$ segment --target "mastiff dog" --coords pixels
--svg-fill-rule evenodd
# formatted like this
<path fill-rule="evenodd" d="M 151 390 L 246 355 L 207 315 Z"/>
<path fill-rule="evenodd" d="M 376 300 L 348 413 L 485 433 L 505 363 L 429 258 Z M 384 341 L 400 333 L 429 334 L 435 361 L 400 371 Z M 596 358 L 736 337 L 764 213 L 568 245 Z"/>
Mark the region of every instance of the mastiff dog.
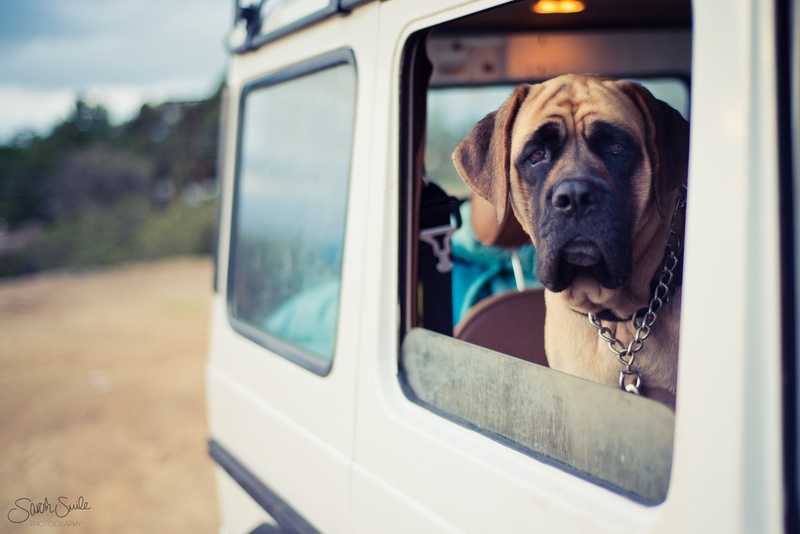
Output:
<path fill-rule="evenodd" d="M 545 351 L 551 368 L 648 397 L 675 408 L 681 291 L 682 251 L 689 134 L 688 123 L 679 113 L 637 83 L 592 74 L 561 76 L 536 85 L 519 85 L 503 105 L 480 121 L 456 149 L 452 157 L 460 175 L 475 193 L 494 204 L 499 220 L 511 209 L 537 251 L 535 274 L 546 289 Z"/>

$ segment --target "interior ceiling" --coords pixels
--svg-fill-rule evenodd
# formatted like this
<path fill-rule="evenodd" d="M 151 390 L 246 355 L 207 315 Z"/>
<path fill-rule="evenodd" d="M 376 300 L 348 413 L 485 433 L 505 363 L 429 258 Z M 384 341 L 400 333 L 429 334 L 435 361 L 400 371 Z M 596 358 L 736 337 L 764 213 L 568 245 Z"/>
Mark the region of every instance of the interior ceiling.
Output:
<path fill-rule="evenodd" d="M 691 26 L 691 0 L 582 0 L 587 8 L 583 12 L 571 14 L 537 14 L 531 11 L 534 0 L 525 0 L 489 10 L 451 22 L 441 30 L 448 33 L 475 32 L 523 31 L 557 29 L 561 30 L 594 28 L 598 29 L 641 28 L 674 28 Z"/>

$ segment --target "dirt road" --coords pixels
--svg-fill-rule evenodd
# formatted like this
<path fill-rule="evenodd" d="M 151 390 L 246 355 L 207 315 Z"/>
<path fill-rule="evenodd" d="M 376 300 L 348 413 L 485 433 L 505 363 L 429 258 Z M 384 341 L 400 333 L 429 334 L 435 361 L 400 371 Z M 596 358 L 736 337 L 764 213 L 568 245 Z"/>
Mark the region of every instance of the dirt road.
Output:
<path fill-rule="evenodd" d="M 217 513 L 212 464 L 207 456 L 203 372 L 207 342 L 212 270 L 209 259 L 182 259 L 76 274 L 57 274 L 0 282 L 0 528 L 0 532 L 140 533 L 217 532 Z"/>

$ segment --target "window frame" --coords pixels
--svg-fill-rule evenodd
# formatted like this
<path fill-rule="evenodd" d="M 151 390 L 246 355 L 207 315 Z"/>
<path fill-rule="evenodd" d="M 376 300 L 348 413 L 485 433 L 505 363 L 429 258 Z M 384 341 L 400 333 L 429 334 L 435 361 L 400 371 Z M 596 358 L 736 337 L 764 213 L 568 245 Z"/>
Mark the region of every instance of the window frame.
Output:
<path fill-rule="evenodd" d="M 338 332 L 341 303 L 341 294 L 337 302 L 337 318 L 334 336 L 334 350 L 330 359 L 325 359 L 300 346 L 259 329 L 236 316 L 233 303 L 235 290 L 235 263 L 239 236 L 239 198 L 241 187 L 242 156 L 245 107 L 248 95 L 257 90 L 287 82 L 331 68 L 341 65 L 350 65 L 355 78 L 353 100 L 353 130 L 355 130 L 357 103 L 357 67 L 353 50 L 349 48 L 341 48 L 289 66 L 244 84 L 241 91 L 238 105 L 237 140 L 233 178 L 232 211 L 228 256 L 230 265 L 227 271 L 227 281 L 226 304 L 228 320 L 233 330 L 237 333 L 275 354 L 284 358 L 309 371 L 322 377 L 329 376 L 335 359 L 335 348 Z M 342 263 L 340 269 L 340 283 L 347 246 L 346 240 L 348 221 L 349 197 L 352 169 L 352 154 L 355 132 L 353 131 L 349 144 L 349 167 L 347 181 L 347 191 L 345 195 Z"/>
<path fill-rule="evenodd" d="M 789 0 L 776 0 L 775 24 L 776 70 L 776 97 L 775 116 L 778 132 L 777 152 L 780 204 L 780 264 L 782 335 L 781 342 L 783 375 L 789 378 L 784 380 L 782 393 L 784 434 L 783 439 L 784 482 L 786 498 L 786 511 L 784 522 L 787 532 L 799 531 L 800 526 L 800 434 L 800 390 L 796 381 L 800 376 L 800 343 L 796 329 L 800 323 L 800 276 L 797 271 L 800 264 L 800 215 L 796 212 L 800 202 L 800 166 L 798 162 L 796 147 L 800 146 L 800 99 L 797 94 L 800 77 L 800 7 Z"/>
<path fill-rule="evenodd" d="M 400 313 L 398 333 L 398 378 L 403 394 L 408 400 L 441 418 L 466 428 L 500 443 L 537 461 L 554 466 L 565 473 L 628 498 L 644 506 L 658 506 L 664 503 L 671 488 L 670 474 L 674 460 L 675 424 L 673 419 L 669 466 L 663 494 L 656 496 L 642 494 L 617 482 L 601 478 L 596 474 L 578 470 L 574 465 L 550 458 L 541 451 L 531 449 L 501 434 L 495 434 L 445 407 L 433 404 L 421 398 L 409 381 L 410 370 L 406 369 L 405 338 L 418 324 L 417 310 L 420 298 L 414 288 L 419 286 L 419 239 L 420 215 L 417 210 L 424 172 L 425 147 L 428 123 L 428 95 L 431 89 L 457 87 L 451 84 L 437 85 L 431 84 L 433 64 L 426 51 L 426 42 L 438 27 L 434 26 L 418 30 L 410 35 L 404 43 L 400 88 L 399 168 L 400 184 L 398 300 Z M 687 76 L 671 70 L 662 72 L 630 73 L 626 75 L 612 74 L 625 79 L 671 79 L 684 83 L 688 94 L 687 114 L 691 115 L 692 98 L 691 79 Z M 526 82 L 524 80 L 508 80 L 502 83 L 514 84 Z M 479 86 L 488 84 L 466 83 L 462 86 Z M 641 402 L 654 402 L 641 397 Z M 694 46 L 694 33 L 690 38 Z M 579 383 L 582 379 L 571 377 Z M 560 373 L 548 368 L 550 372 Z M 537 83 L 533 80 L 526 83 Z"/>

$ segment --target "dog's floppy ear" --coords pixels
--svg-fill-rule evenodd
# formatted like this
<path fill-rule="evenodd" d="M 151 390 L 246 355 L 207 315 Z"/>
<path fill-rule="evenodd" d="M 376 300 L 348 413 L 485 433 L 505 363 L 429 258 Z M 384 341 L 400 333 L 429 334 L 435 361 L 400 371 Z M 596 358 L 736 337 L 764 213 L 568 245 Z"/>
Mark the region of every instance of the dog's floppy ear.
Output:
<path fill-rule="evenodd" d="M 511 133 L 516 115 L 522 102 L 528 94 L 530 85 L 519 85 L 498 110 L 489 114 L 477 124 L 474 128 L 459 144 L 453 154 L 453 160 L 458 173 L 471 189 L 496 207 L 498 221 L 502 221 L 507 209 L 510 166 Z"/>
<path fill-rule="evenodd" d="M 633 82 L 622 82 L 623 89 L 637 105 L 645 118 L 647 129 L 647 149 L 653 172 L 653 188 L 658 209 L 663 218 L 671 217 L 672 207 L 667 202 L 668 194 L 676 188 L 686 183 L 689 147 L 689 124 L 678 112 L 667 104 L 657 99 L 645 87 Z"/>

